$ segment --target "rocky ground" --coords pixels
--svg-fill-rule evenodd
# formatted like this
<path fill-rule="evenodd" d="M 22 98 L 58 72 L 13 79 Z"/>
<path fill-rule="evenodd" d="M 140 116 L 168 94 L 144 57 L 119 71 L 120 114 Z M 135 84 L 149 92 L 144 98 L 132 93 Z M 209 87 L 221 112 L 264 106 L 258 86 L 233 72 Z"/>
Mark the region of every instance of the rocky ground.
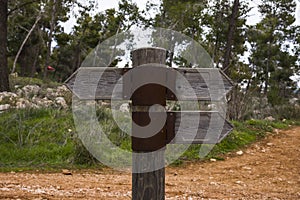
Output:
<path fill-rule="evenodd" d="M 27 85 L 21 88 L 17 88 L 16 92 L 4 92 L 0 93 L 0 112 L 13 108 L 19 109 L 32 108 L 47 108 L 51 107 L 58 108 L 67 108 L 68 106 L 66 98 L 71 98 L 71 94 L 69 90 L 64 86 L 60 86 L 56 88 L 48 88 L 44 89 L 37 85 Z"/>
<path fill-rule="evenodd" d="M 189 200 L 198 199 L 243 199 L 247 200 L 252 199 L 289 199 L 293 200 L 300 199 L 300 127 L 296 127 L 285 131 L 277 131 L 262 141 L 252 145 L 241 151 L 235 152 L 226 156 L 224 161 L 193 162 L 177 168 L 170 167 L 166 169 L 166 199 L 185 199 Z M 25 173 L 0 173 L 0 199 L 106 199 L 131 199 L 131 173 L 119 172 L 107 169 L 100 171 L 73 171 L 71 174 L 65 171 L 62 173 L 41 173 L 37 172 Z"/>

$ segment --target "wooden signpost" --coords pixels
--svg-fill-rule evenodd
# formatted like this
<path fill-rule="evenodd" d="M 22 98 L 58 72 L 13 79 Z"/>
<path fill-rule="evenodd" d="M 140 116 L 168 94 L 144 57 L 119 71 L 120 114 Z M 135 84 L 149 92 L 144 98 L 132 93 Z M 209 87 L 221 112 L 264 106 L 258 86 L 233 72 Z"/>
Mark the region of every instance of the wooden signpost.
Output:
<path fill-rule="evenodd" d="M 223 99 L 233 86 L 232 81 L 223 73 L 219 69 L 207 68 L 168 68 L 160 73 L 163 80 L 166 76 L 166 81 L 172 88 L 174 92 L 162 85 L 156 84 L 147 84 L 137 89 L 131 89 L 136 77 L 120 78 L 131 69 L 125 68 L 92 68 L 86 67 L 78 69 L 66 82 L 66 86 L 80 99 L 85 100 L 125 100 L 131 100 L 133 108 L 132 117 L 134 123 L 139 126 L 144 127 L 150 123 L 148 108 L 153 105 L 159 105 L 165 108 L 167 100 L 196 101 L 215 101 Z M 132 131 L 132 146 L 133 152 L 139 153 L 156 152 L 155 156 L 145 159 L 135 155 L 133 157 L 133 172 L 136 168 L 152 166 L 155 163 L 164 164 L 164 150 L 167 144 L 214 144 L 220 141 L 230 133 L 233 128 L 229 122 L 222 118 L 220 113 L 213 111 L 185 111 L 175 112 L 171 111 L 167 113 L 166 122 L 162 129 L 152 136 L 148 137 L 139 137 L 139 129 L 133 126 Z M 135 200 L 160 200 L 165 198 L 165 167 L 149 172 L 132 174 L 132 199 Z M 145 64 L 154 63 L 164 65 L 166 60 L 166 50 L 159 48 L 143 48 L 132 52 L 133 67 L 138 67 Z M 180 80 L 176 75 L 178 71 L 189 83 L 195 94 L 181 93 L 177 91 L 186 89 Z M 197 127 L 190 126 L 188 122 L 184 125 L 184 129 L 179 129 L 180 125 L 180 121 L 182 117 L 188 117 L 191 121 L 195 118 L 201 118 Z M 212 132 L 221 133 L 214 135 L 208 135 Z M 76 88 L 80 87 L 79 91 L 75 89 L 75 79 L 76 81 Z M 216 124 L 224 120 L 224 124 Z M 195 128 L 198 132 L 194 135 Z M 152 77 L 149 73 L 147 78 Z"/>

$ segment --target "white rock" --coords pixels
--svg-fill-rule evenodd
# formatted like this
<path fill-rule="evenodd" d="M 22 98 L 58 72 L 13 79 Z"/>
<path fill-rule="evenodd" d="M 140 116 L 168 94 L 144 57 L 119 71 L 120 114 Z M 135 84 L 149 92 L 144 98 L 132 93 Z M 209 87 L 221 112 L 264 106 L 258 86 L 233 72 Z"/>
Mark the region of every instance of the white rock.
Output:
<path fill-rule="evenodd" d="M 0 102 L 3 100 L 7 100 L 12 101 L 17 98 L 17 94 L 10 92 L 3 92 L 1 93 L 0 94 Z"/>
<path fill-rule="evenodd" d="M 57 92 L 56 93 L 55 89 L 51 88 L 47 88 L 46 91 L 46 95 L 45 96 L 50 99 L 54 99 L 53 100 L 59 96 Z"/>
<path fill-rule="evenodd" d="M 276 119 L 271 116 L 267 117 L 266 116 L 265 120 L 270 121 L 276 121 L 274 120 Z"/>
<path fill-rule="evenodd" d="M 17 102 L 16 104 L 16 108 L 19 109 L 25 109 L 26 107 L 26 105 L 21 102 Z"/>
<path fill-rule="evenodd" d="M 69 107 L 68 106 L 64 98 L 62 97 L 58 97 L 55 99 L 55 103 L 59 106 L 65 108 Z"/>
<path fill-rule="evenodd" d="M 216 185 L 215 186 L 219 184 L 215 182 L 211 182 L 208 184 L 212 185 Z"/>
<path fill-rule="evenodd" d="M 235 183 L 240 185 L 244 183 L 241 181 L 236 181 Z"/>
<path fill-rule="evenodd" d="M 29 85 L 25 86 L 21 89 L 23 90 L 26 97 L 30 97 L 32 95 L 38 95 L 39 91 L 40 93 L 41 88 L 37 85 Z"/>
<path fill-rule="evenodd" d="M 53 93 L 54 91 L 54 89 L 52 88 L 47 88 L 46 91 L 48 93 Z"/>
<path fill-rule="evenodd" d="M 244 166 L 243 168 L 242 166 L 242 169 L 247 170 L 251 170 L 251 167 Z"/>
<path fill-rule="evenodd" d="M 62 96 L 63 95 L 68 92 L 70 92 L 66 86 L 64 85 L 57 87 L 57 91 L 58 95 Z"/>
<path fill-rule="evenodd" d="M 108 107 L 112 105 L 111 104 L 107 102 L 102 102 L 101 101 L 100 106 Z"/>
<path fill-rule="evenodd" d="M 32 102 L 31 104 L 27 99 L 21 98 L 17 100 L 16 107 L 18 109 L 22 109 L 29 108 L 33 107 L 31 106 Z"/>
<path fill-rule="evenodd" d="M 8 104 L 3 104 L 5 105 L 0 105 L 0 111 L 2 111 L 10 109 L 12 107 Z"/>
<path fill-rule="evenodd" d="M 121 105 L 119 109 L 121 112 L 129 112 L 130 111 L 130 107 L 128 103 L 125 103 Z"/>
<path fill-rule="evenodd" d="M 294 104 L 300 99 L 296 98 L 291 98 L 293 99 L 289 99 L 289 103 L 292 104 Z"/>
<path fill-rule="evenodd" d="M 218 160 L 211 158 L 210 161 L 212 162 L 216 162 Z"/>
<path fill-rule="evenodd" d="M 16 93 L 18 97 L 22 97 L 24 92 L 23 91 L 22 89 L 17 89 L 17 92 Z"/>
<path fill-rule="evenodd" d="M 239 151 L 235 153 L 238 155 L 243 155 L 244 154 L 243 151 Z"/>
<path fill-rule="evenodd" d="M 37 104 L 41 102 L 41 99 L 39 98 L 35 95 L 34 98 L 33 96 L 31 100 L 32 102 Z"/>

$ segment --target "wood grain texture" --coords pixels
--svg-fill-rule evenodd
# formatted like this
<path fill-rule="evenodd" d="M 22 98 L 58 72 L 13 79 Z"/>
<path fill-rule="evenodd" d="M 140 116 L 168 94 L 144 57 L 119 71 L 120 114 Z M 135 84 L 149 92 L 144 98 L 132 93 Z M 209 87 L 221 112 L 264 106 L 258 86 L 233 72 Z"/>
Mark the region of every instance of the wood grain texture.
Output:
<path fill-rule="evenodd" d="M 123 99 L 123 83 L 122 79 L 119 81 L 123 73 L 124 69 L 116 68 L 88 67 L 84 67 L 79 69 L 67 80 L 66 80 L 65 84 L 79 99 L 84 100 L 108 100 L 112 99 L 121 100 Z M 113 96 L 113 89 L 116 88 L 116 91 Z"/>
<path fill-rule="evenodd" d="M 164 127 L 158 134 L 153 137 L 147 138 L 145 139 L 132 137 L 132 148 L 135 152 L 133 155 L 132 166 L 133 170 L 132 179 L 132 200 L 165 200 L 165 171 L 164 164 L 165 160 L 164 153 L 165 152 L 164 147 L 166 145 L 164 140 L 166 131 Z M 166 106 L 165 94 L 166 96 L 166 88 L 161 85 L 149 84 L 137 89 L 134 93 L 132 91 L 132 105 L 140 106 L 144 105 L 149 106 L 155 104 L 159 104 L 162 106 Z M 152 63 L 165 64 L 166 60 L 166 50 L 158 48 L 141 48 L 143 49 L 138 49 L 132 52 L 132 57 L 133 67 L 137 67 L 144 64 Z M 133 113 L 133 120 L 140 126 L 147 125 L 144 123 L 148 123 L 147 117 L 142 117 L 141 113 Z M 144 142 L 148 145 L 149 143 L 151 148 L 144 148 L 138 145 Z M 139 133 L 135 130 L 133 125 L 133 135 L 139 135 Z M 145 151 L 147 152 L 140 152 Z"/>
<path fill-rule="evenodd" d="M 132 173 L 132 200 L 165 200 L 165 167 L 164 169 L 165 161 L 164 150 L 159 151 L 153 152 L 150 154 L 145 155 L 137 154 L 133 154 L 133 161 L 135 161 L 133 164 L 133 171 L 135 172 L 148 171 L 152 172 L 138 173 Z M 152 171 L 152 169 L 162 168 L 157 170 Z"/>
<path fill-rule="evenodd" d="M 190 84 L 184 84 L 184 79 L 180 79 L 177 75 L 176 84 L 176 93 L 177 99 L 182 100 L 198 100 L 209 101 L 211 100 L 216 101 L 222 99 L 232 88 L 234 84 L 222 71 L 216 68 L 176 68 L 175 70 L 179 72 L 188 82 Z M 172 98 L 168 100 L 173 100 Z"/>
<path fill-rule="evenodd" d="M 232 89 L 233 85 L 232 81 L 222 72 L 218 69 L 210 68 L 199 68 L 195 69 L 189 68 L 169 68 L 171 75 L 165 74 L 169 77 L 174 77 L 174 71 L 178 71 L 184 79 L 177 76 L 176 81 L 174 81 L 177 99 L 184 101 L 192 100 L 205 101 L 211 101 L 209 100 L 217 101 L 221 99 Z M 78 97 L 83 100 L 111 100 L 109 99 L 121 100 L 127 98 L 123 98 L 123 80 L 118 81 L 122 76 L 122 75 L 128 68 L 124 69 L 120 68 L 101 68 L 85 67 L 77 70 L 65 83 L 68 88 Z M 177 100 L 170 95 L 166 95 L 167 100 Z M 112 95 L 114 88 L 117 88 L 113 96 Z M 190 83 L 186 84 L 185 78 Z M 76 82 L 76 88 L 75 85 L 75 80 Z"/>
<path fill-rule="evenodd" d="M 168 112 L 168 118 L 172 114 L 176 117 L 166 122 L 168 123 L 167 127 L 172 130 L 167 130 L 167 134 L 174 134 L 167 137 L 175 138 L 171 142 L 171 144 L 213 144 L 221 142 L 233 129 L 233 126 L 226 120 L 217 112 L 203 111 L 196 112 L 189 111 L 184 112 Z"/>
<path fill-rule="evenodd" d="M 159 64 L 165 64 L 166 62 L 166 53 L 167 53 L 165 49 L 152 47 L 153 48 L 149 48 L 149 47 L 147 48 L 142 48 L 132 51 L 131 56 L 132 54 L 132 59 L 133 67 L 137 67 L 144 64 L 154 63 Z"/>

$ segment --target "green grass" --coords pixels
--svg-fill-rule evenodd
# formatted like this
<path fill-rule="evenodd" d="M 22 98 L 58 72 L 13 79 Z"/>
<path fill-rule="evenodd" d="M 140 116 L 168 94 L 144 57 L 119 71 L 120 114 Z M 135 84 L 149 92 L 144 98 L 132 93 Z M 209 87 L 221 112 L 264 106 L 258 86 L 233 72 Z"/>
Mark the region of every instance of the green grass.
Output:
<path fill-rule="evenodd" d="M 91 155 L 84 147 L 76 136 L 72 113 L 70 110 L 40 109 L 27 109 L 25 110 L 12 110 L 0 114 L 0 171 L 41 170 L 55 170 L 63 168 L 92 168 L 103 167 Z M 250 144 L 264 137 L 268 133 L 272 132 L 274 128 L 279 129 L 285 129 L 289 127 L 289 124 L 296 125 L 300 125 L 300 122 L 285 121 L 287 122 L 272 122 L 256 120 L 250 120 L 243 122 L 233 121 L 235 129 L 220 144 L 216 145 L 206 157 L 206 159 L 211 158 L 222 160 L 224 154 L 241 149 Z M 130 150 L 131 146 L 130 138 L 118 129 L 109 111 L 105 109 L 97 111 L 97 114 L 104 130 L 110 131 L 109 138 L 123 149 Z M 200 145 L 191 145 L 189 149 L 173 165 L 179 165 L 186 160 L 199 160 L 199 155 Z M 202 149 L 209 148 L 209 145 L 204 145 Z"/>
<path fill-rule="evenodd" d="M 206 159 L 214 158 L 218 160 L 224 160 L 223 155 L 230 152 L 239 150 L 246 147 L 248 145 L 265 137 L 268 133 L 270 134 L 275 129 L 287 129 L 291 123 L 293 125 L 298 125 L 299 122 L 288 121 L 284 122 L 276 121 L 278 122 L 272 122 L 264 120 L 247 120 L 249 121 L 241 122 L 233 121 L 232 123 L 235 127 L 233 131 L 220 143 L 214 146 L 212 150 L 205 158 Z M 176 166 L 179 163 L 183 163 L 179 161 L 181 160 L 194 160 L 199 159 L 199 152 L 202 146 L 205 151 L 205 147 L 209 148 L 209 145 L 192 145 L 189 150 L 184 153 L 180 159 L 180 160 L 175 163 Z"/>
<path fill-rule="evenodd" d="M 8 112 L 0 114 L 0 167 L 13 167 L 18 166 L 26 168 L 43 165 L 64 165 L 70 163 L 74 156 L 74 142 L 72 142 L 72 133 L 68 130 L 75 130 L 72 121 L 72 116 L 70 112 L 50 109 L 31 109 L 29 110 L 12 110 Z"/>
<path fill-rule="evenodd" d="M 61 83 L 54 82 L 50 80 L 46 80 L 44 81 L 43 79 L 31 77 L 18 77 L 10 76 L 9 79 L 11 88 L 11 91 L 15 91 L 17 89 L 12 86 L 18 86 L 18 88 L 21 88 L 27 85 L 37 85 L 43 88 L 53 88 L 57 87 L 61 85 Z"/>

